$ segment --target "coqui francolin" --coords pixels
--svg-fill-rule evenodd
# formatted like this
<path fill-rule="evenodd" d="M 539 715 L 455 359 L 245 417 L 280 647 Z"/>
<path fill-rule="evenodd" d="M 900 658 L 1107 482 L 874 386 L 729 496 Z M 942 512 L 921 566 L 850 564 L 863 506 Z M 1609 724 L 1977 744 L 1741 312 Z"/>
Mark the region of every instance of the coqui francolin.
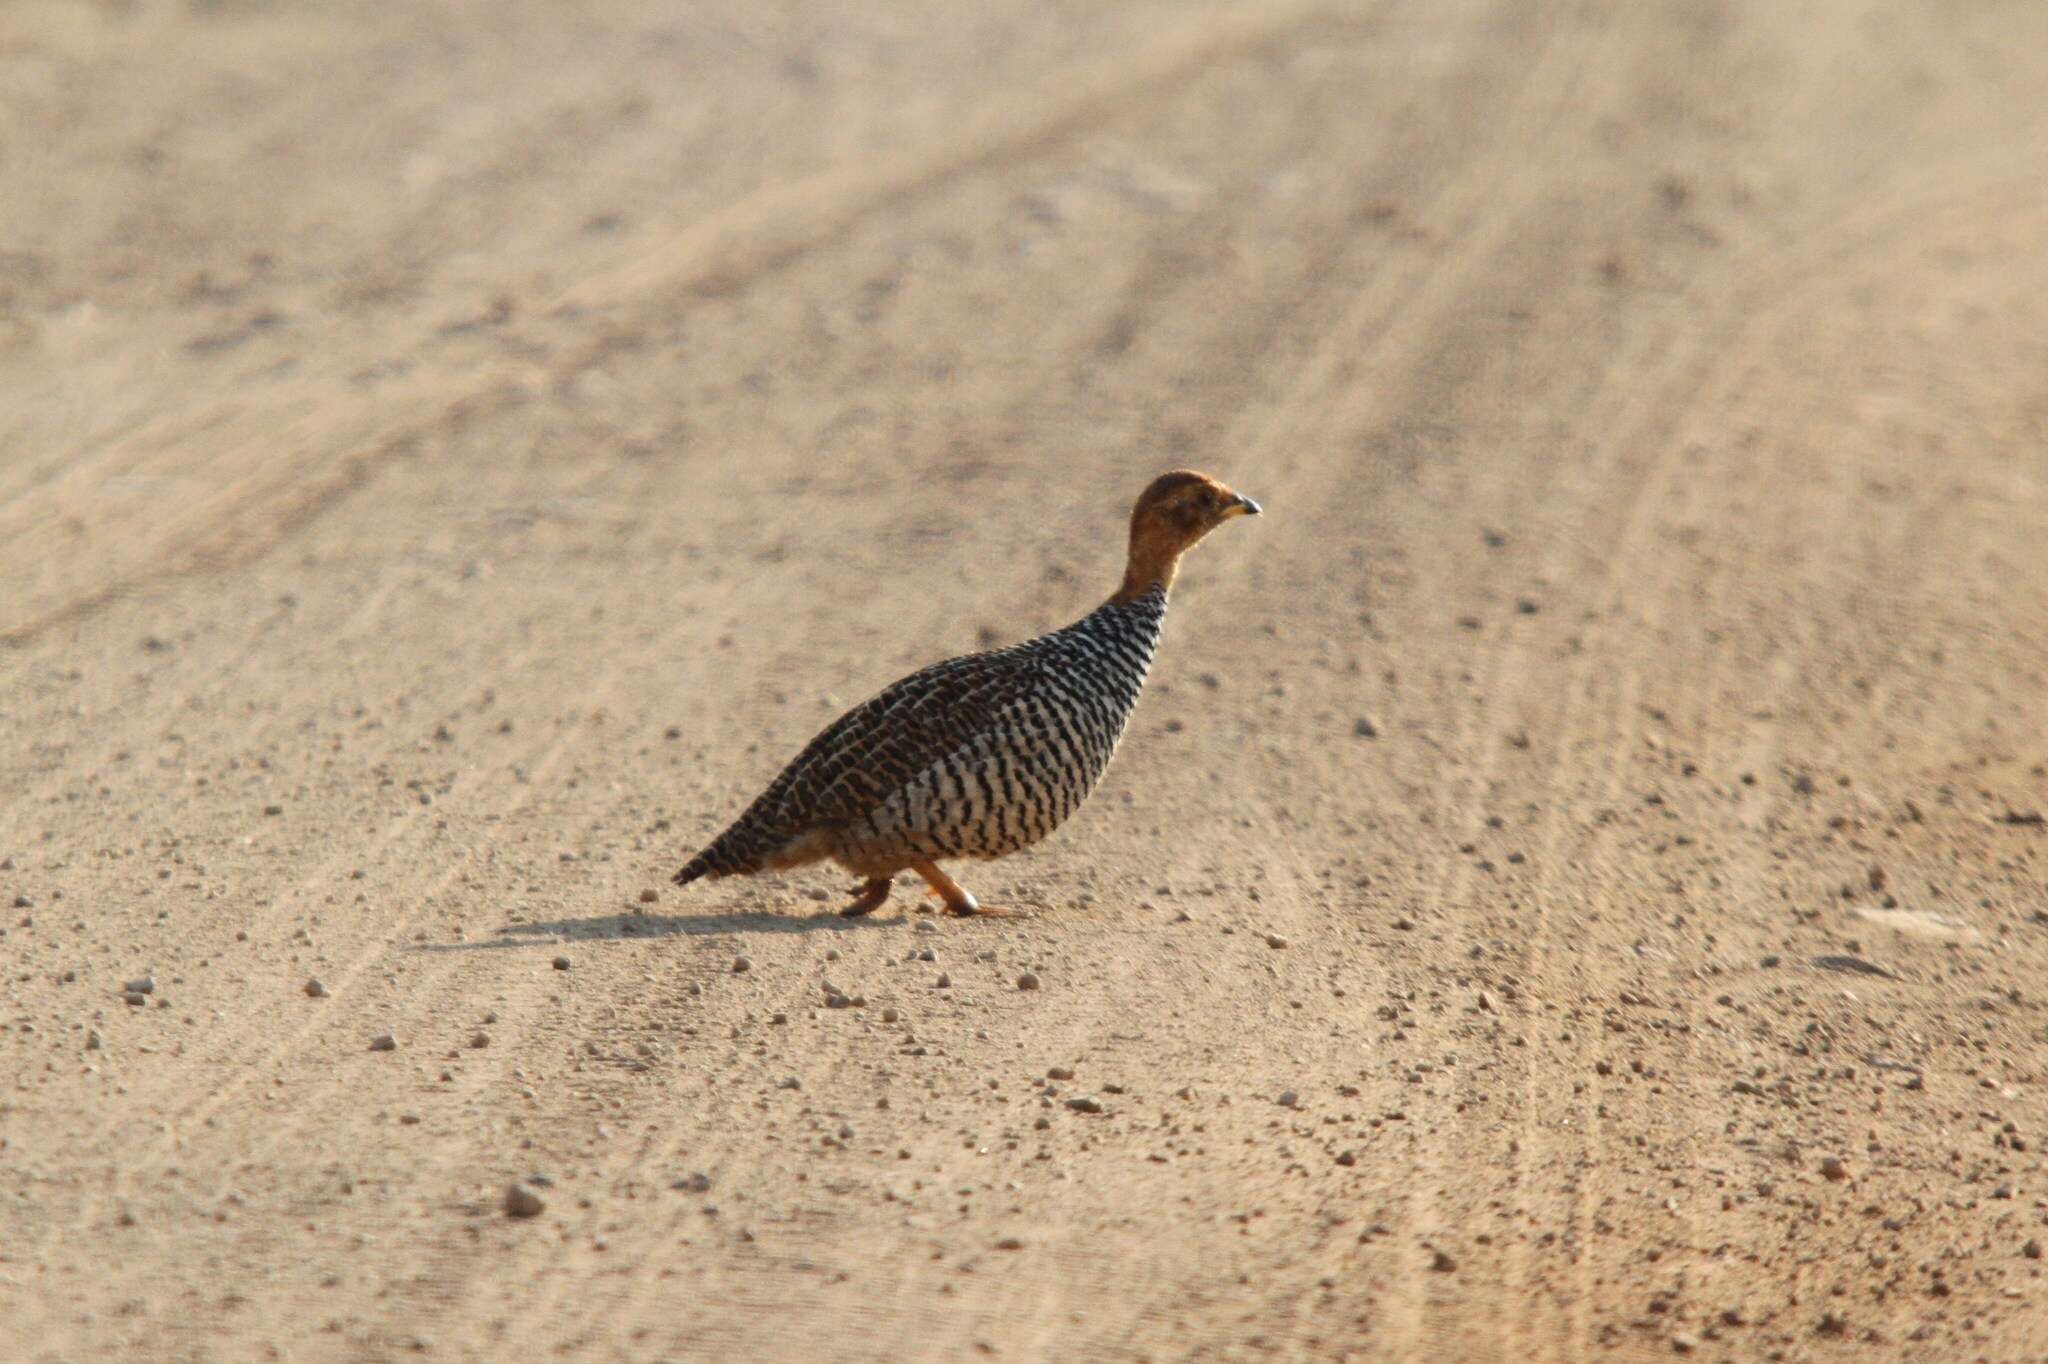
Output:
<path fill-rule="evenodd" d="M 1024 643 L 935 663 L 893 684 L 841 717 L 811 741 L 744 812 L 675 876 L 676 883 L 778 870 L 830 859 L 863 880 L 844 916 L 866 915 L 886 902 L 897 874 L 915 871 L 956 915 L 994 913 L 938 867 L 943 859 L 1000 857 L 1039 842 L 1073 814 L 1102 776 L 1128 724 L 1158 644 L 1170 591 L 1182 554 L 1225 520 L 1261 511 L 1257 503 L 1204 474 L 1175 470 L 1151 482 L 1131 513 L 1128 563 L 1120 587 L 1105 603 L 1077 622 Z"/>

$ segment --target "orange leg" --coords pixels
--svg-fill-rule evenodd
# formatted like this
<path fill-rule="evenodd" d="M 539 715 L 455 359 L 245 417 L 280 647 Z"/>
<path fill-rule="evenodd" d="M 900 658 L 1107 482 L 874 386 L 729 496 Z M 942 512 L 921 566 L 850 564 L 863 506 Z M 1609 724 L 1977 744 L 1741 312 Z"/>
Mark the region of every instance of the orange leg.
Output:
<path fill-rule="evenodd" d="M 933 863 L 928 861 L 911 862 L 911 868 L 928 882 L 932 892 L 944 900 L 950 913 L 959 916 L 1002 916 L 1008 911 L 982 906 L 973 895 L 955 882 Z"/>
<path fill-rule="evenodd" d="M 893 882 L 892 877 L 869 877 L 864 883 L 857 898 L 839 912 L 842 917 L 858 917 L 865 916 L 881 906 L 889 897 Z"/>

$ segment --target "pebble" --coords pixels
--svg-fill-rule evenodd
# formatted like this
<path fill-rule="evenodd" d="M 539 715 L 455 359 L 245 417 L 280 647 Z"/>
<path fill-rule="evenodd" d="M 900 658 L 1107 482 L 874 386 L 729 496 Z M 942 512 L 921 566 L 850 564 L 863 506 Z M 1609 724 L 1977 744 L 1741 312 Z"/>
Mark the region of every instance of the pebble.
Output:
<path fill-rule="evenodd" d="M 1299 1096 L 1295 1090 L 1287 1090 L 1280 1093 L 1276 1101 L 1282 1107 L 1292 1109 L 1297 1108 L 1299 1104 Z"/>
<path fill-rule="evenodd" d="M 103 1042 L 101 1036 L 96 1030 L 88 1031 L 85 1047 L 89 1050 L 96 1050 L 101 1049 Z M 2029 1243 L 2034 1245 L 2037 1253 L 2031 1258 L 2038 1258 L 2038 1243 Z"/>
<path fill-rule="evenodd" d="M 327 987 L 317 978 L 308 979 L 302 990 L 308 997 L 316 999 L 328 998 L 329 994 Z"/>
<path fill-rule="evenodd" d="M 2040 1260 L 2043 1256 L 2043 1246 L 2039 1239 L 2030 1238 L 2022 1247 L 2022 1255 L 2031 1260 Z"/>
<path fill-rule="evenodd" d="M 121 997 L 125 1003 L 132 1007 L 143 1007 L 147 1002 L 147 996 L 137 991 L 124 991 Z"/>
<path fill-rule="evenodd" d="M 1074 1079 L 1075 1072 L 1071 1067 L 1053 1066 L 1046 1071 L 1049 1079 L 1062 1081 Z"/>
<path fill-rule="evenodd" d="M 639 902 L 645 904 L 657 903 L 659 899 L 659 892 L 653 889 L 642 889 L 639 893 L 638 898 Z"/>
<path fill-rule="evenodd" d="M 1820 1170 L 1824 1177 L 1832 1182 L 1840 1182 L 1849 1179 L 1849 1172 L 1845 1163 L 1840 1157 L 1828 1156 L 1821 1161 Z"/>
<path fill-rule="evenodd" d="M 936 988 L 944 989 L 950 987 L 952 983 L 949 974 L 941 972 L 935 983 Z"/>
<path fill-rule="evenodd" d="M 553 958 L 552 965 L 554 970 L 561 971 L 568 971 L 571 967 L 571 961 L 567 956 L 558 955 Z"/>
<path fill-rule="evenodd" d="M 1672 1349 L 1679 1353 L 1690 1353 L 1699 1348 L 1701 1341 L 1699 1337 L 1687 1332 L 1677 1332 L 1671 1338 Z"/>
<path fill-rule="evenodd" d="M 370 1041 L 369 1050 L 382 1052 L 395 1051 L 397 1044 L 394 1035 L 388 1032 L 375 1035 Z"/>
<path fill-rule="evenodd" d="M 1276 933 L 1268 933 L 1265 937 L 1266 944 L 1273 949 L 1286 949 L 1289 945 L 1289 940 L 1283 936 Z"/>
<path fill-rule="evenodd" d="M 749 958 L 743 955 L 734 957 L 731 970 L 735 974 L 744 973 L 750 970 L 752 964 Z"/>
<path fill-rule="evenodd" d="M 1450 1272 L 1456 1269 L 1456 1261 L 1448 1254 L 1440 1250 L 1432 1250 L 1431 1270 L 1438 1272 Z"/>
<path fill-rule="evenodd" d="M 898 1021 L 900 1017 L 899 1011 L 893 1007 L 887 1007 L 882 1010 L 881 1018 L 884 1023 L 894 1023 Z"/>
<path fill-rule="evenodd" d="M 1023 1249 L 1024 1243 L 1020 1238 L 1012 1236 L 1000 1239 L 995 1244 L 995 1249 L 1005 1251 L 1017 1251 Z"/>
<path fill-rule="evenodd" d="M 504 1212 L 509 1217 L 522 1219 L 536 1216 L 545 1210 L 546 1203 L 539 1195 L 522 1183 L 514 1182 L 507 1187 L 503 1203 Z"/>
<path fill-rule="evenodd" d="M 1099 1114 L 1103 1112 L 1103 1107 L 1099 1100 L 1090 1095 L 1076 1095 L 1063 1100 L 1065 1107 L 1076 1112 L 1091 1114 Z"/>
<path fill-rule="evenodd" d="M 938 932 L 937 924 L 928 919 L 920 919 L 915 923 L 914 931 L 921 934 L 932 934 Z"/>
<path fill-rule="evenodd" d="M 144 976 L 127 982 L 122 986 L 123 991 L 128 993 L 149 994 L 155 992 L 156 984 L 152 976 Z"/>
<path fill-rule="evenodd" d="M 1039 989 L 1041 982 L 1037 974 L 1027 971 L 1018 976 L 1016 983 L 1017 989 L 1021 991 L 1034 991 Z"/>
<path fill-rule="evenodd" d="M 472 1035 L 468 1044 L 471 1049 L 482 1049 L 489 1046 L 491 1039 L 487 1032 L 479 1030 Z"/>
<path fill-rule="evenodd" d="M 1360 738 L 1373 739 L 1378 737 L 1380 732 L 1377 723 L 1369 716 L 1362 715 L 1355 720 L 1353 730 L 1355 736 Z"/>

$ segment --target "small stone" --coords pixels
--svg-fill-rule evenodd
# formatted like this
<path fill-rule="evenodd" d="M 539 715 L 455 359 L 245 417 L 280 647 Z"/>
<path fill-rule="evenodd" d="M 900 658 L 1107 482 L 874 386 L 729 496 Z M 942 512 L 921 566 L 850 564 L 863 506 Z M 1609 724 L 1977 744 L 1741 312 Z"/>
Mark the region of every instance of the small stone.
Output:
<path fill-rule="evenodd" d="M 1379 728 L 1376 722 L 1369 716 L 1362 715 L 1355 720 L 1353 728 L 1354 737 L 1374 739 L 1379 736 Z"/>
<path fill-rule="evenodd" d="M 2031 1238 L 2022 1246 L 2022 1255 L 2031 1260 L 2040 1260 L 2043 1256 L 2043 1246 L 2039 1239 Z"/>
<path fill-rule="evenodd" d="M 375 1035 L 370 1041 L 369 1050 L 383 1052 L 395 1051 L 397 1044 L 394 1035 L 388 1032 Z"/>
<path fill-rule="evenodd" d="M 1018 991 L 1037 991 L 1042 983 L 1036 973 L 1027 971 L 1019 975 L 1016 981 Z"/>
<path fill-rule="evenodd" d="M 928 919 L 920 919 L 915 923 L 914 931 L 921 934 L 933 934 L 938 932 L 938 927 L 934 922 Z"/>
<path fill-rule="evenodd" d="M 1092 1095 L 1078 1095 L 1064 1099 L 1064 1106 L 1073 1111 L 1088 1114 L 1099 1114 L 1103 1112 L 1103 1105 Z"/>
<path fill-rule="evenodd" d="M 1828 1156 L 1821 1161 L 1820 1170 L 1825 1178 L 1832 1182 L 1840 1182 L 1849 1179 L 1849 1172 L 1845 1162 L 1840 1157 Z"/>
<path fill-rule="evenodd" d="M 1003 1238 L 995 1242 L 995 1248 L 1004 1251 L 1017 1251 L 1023 1249 L 1024 1243 L 1020 1238 L 1012 1236 Z"/>
<path fill-rule="evenodd" d="M 127 982 L 122 986 L 123 991 L 128 993 L 149 994 L 155 992 L 156 984 L 152 976 L 144 976 Z"/>
<path fill-rule="evenodd" d="M 1411 931 L 1415 926 L 1414 922 L 1406 916 L 1395 918 L 1391 927 L 1398 931 Z"/>
<path fill-rule="evenodd" d="M 1340 1166 L 1351 1167 L 1355 1165 L 1357 1161 L 1356 1151 L 1352 1149 L 1346 1149 L 1338 1154 L 1335 1158 L 1335 1163 Z"/>
<path fill-rule="evenodd" d="M 283 814 L 283 806 L 280 804 L 272 803 L 266 804 L 263 808 L 263 813 L 267 816 L 278 816 Z"/>
<path fill-rule="evenodd" d="M 1691 1353 L 1700 1347 L 1701 1341 L 1699 1337 L 1689 1332 L 1677 1332 L 1671 1338 L 1671 1344 L 1674 1351 L 1678 1353 Z"/>
<path fill-rule="evenodd" d="M 657 903 L 659 899 L 659 891 L 652 889 L 642 889 L 638 895 L 639 902 L 643 904 Z"/>
<path fill-rule="evenodd" d="M 1283 936 L 1276 933 L 1268 933 L 1265 937 L 1265 941 L 1269 948 L 1278 950 L 1288 948 L 1289 940 Z"/>
<path fill-rule="evenodd" d="M 552 961 L 553 970 L 562 971 L 568 971 L 571 967 L 571 960 L 566 955 L 556 955 Z"/>
<path fill-rule="evenodd" d="M 731 968 L 732 973 L 737 974 L 744 973 L 751 969 L 752 962 L 746 956 L 742 955 L 734 958 Z"/>
<path fill-rule="evenodd" d="M 304 993 L 309 997 L 315 999 L 327 998 L 330 994 L 327 988 L 317 977 L 308 980 L 302 988 Z"/>
<path fill-rule="evenodd" d="M 103 1042 L 100 1034 L 95 1029 L 88 1032 L 85 1045 L 87 1050 L 98 1050 L 102 1048 Z M 2032 1258 L 2038 1258 L 2038 1243 L 2029 1243 L 2034 1246 L 2036 1252 Z"/>
<path fill-rule="evenodd" d="M 1454 1271 L 1456 1267 L 1456 1261 L 1449 1255 L 1442 1250 L 1432 1249 L 1431 1267 L 1433 1271 L 1446 1273 Z"/>
<path fill-rule="evenodd" d="M 679 1178 L 671 1183 L 671 1188 L 678 1191 L 701 1194 L 709 1191 L 712 1186 L 712 1182 L 709 1176 L 702 1172 L 695 1172 L 690 1175 Z"/>
<path fill-rule="evenodd" d="M 952 983 L 949 974 L 941 972 L 935 982 L 935 987 L 941 989 L 950 988 Z"/>
<path fill-rule="evenodd" d="M 504 1212 L 509 1217 L 523 1219 L 535 1217 L 545 1210 L 545 1201 L 535 1192 L 522 1183 L 514 1182 L 507 1187 L 503 1203 Z"/>
<path fill-rule="evenodd" d="M 121 996 L 124 1002 L 132 1007 L 144 1007 L 147 1002 L 147 996 L 137 991 L 124 991 Z"/>
<path fill-rule="evenodd" d="M 490 1045 L 491 1039 L 488 1033 L 478 1029 L 469 1039 L 468 1046 L 472 1049 L 484 1049 Z"/>
<path fill-rule="evenodd" d="M 885 1007 L 881 1013 L 881 1018 L 884 1023 L 894 1023 L 899 1021 L 900 1015 L 898 1010 L 893 1007 Z"/>
<path fill-rule="evenodd" d="M 1281 1107 L 1292 1109 L 1299 1107 L 1299 1097 L 1297 1092 L 1291 1089 L 1280 1092 L 1276 1101 Z"/>
<path fill-rule="evenodd" d="M 1054 1080 L 1063 1081 L 1073 1079 L 1075 1074 L 1073 1068 L 1061 1066 L 1053 1066 L 1047 1070 L 1047 1078 Z"/>

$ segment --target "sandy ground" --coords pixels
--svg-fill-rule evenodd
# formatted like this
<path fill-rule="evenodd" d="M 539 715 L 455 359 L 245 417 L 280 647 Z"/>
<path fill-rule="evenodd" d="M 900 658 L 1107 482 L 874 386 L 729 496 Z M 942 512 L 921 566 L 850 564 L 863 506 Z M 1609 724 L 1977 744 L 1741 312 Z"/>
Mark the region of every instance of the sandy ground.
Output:
<path fill-rule="evenodd" d="M 12 0 L 0 20 L 0 952 L 0 1354 L 11 1360 L 829 1358 L 2016 1359 L 2048 1356 L 2048 891 L 2048 7 L 2030 3 L 900 3 L 884 6 Z M 839 921 L 833 875 L 670 888 L 670 872 L 832 714 L 919 663 L 1072 620 L 1114 586 L 1129 497 L 1173 465 L 1205 467 L 1267 504 L 1189 561 L 1154 681 L 1104 789 L 1046 846 L 962 877 L 1014 919 Z M 514 1179 L 546 1203 L 523 1221 L 501 1207 Z"/>

